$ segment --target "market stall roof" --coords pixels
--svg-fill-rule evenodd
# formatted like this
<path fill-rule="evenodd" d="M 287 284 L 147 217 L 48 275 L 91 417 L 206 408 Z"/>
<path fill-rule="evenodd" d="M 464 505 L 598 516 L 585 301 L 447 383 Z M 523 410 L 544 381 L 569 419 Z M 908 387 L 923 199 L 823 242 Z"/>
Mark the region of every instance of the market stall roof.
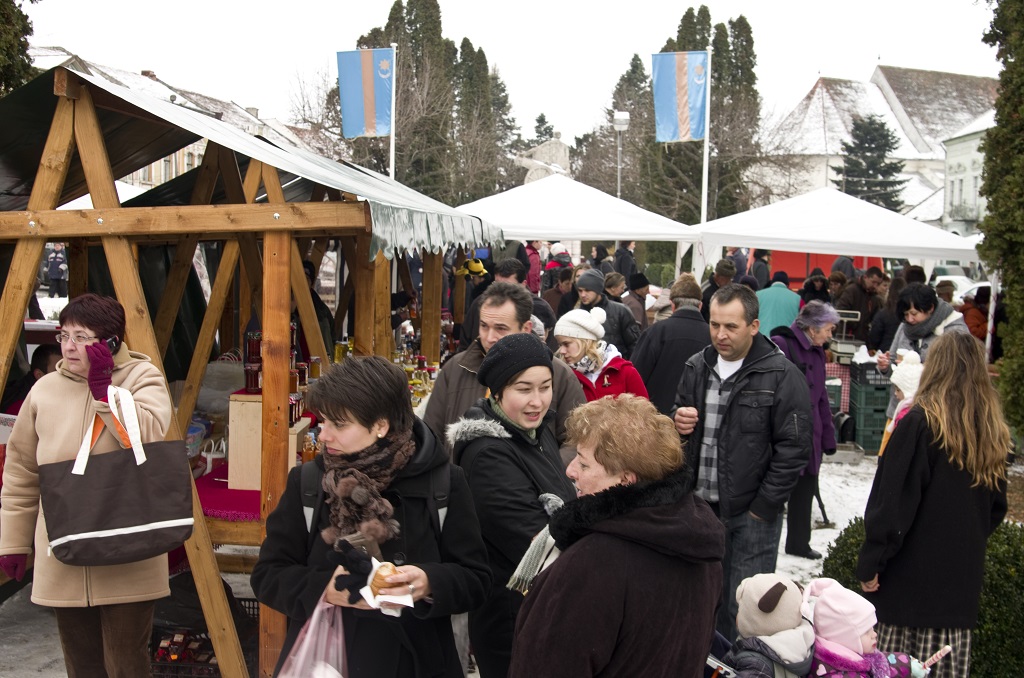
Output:
<path fill-rule="evenodd" d="M 700 235 L 697 229 L 654 213 L 562 175 L 552 175 L 516 188 L 460 206 L 460 210 L 500 226 L 505 238 L 523 240 L 612 240 L 665 241 L 692 243 L 699 240 Z"/>
<path fill-rule="evenodd" d="M 839 253 L 856 256 L 972 261 L 979 259 L 974 244 L 966 239 L 843 193 L 834 188 L 822 188 L 814 191 L 745 212 L 717 219 L 703 225 L 703 252 L 711 252 L 720 247 L 737 246 L 814 253 Z"/>
<path fill-rule="evenodd" d="M 369 202 L 374 240 L 387 256 L 395 248 L 435 250 L 442 245 L 472 245 L 501 241 L 500 229 L 432 199 L 383 176 L 348 163 L 339 163 L 296 148 L 281 148 L 223 122 L 203 112 L 118 85 L 96 75 L 71 70 L 76 77 L 92 86 L 107 152 L 115 176 L 124 176 L 204 137 L 240 155 L 258 160 L 309 183 L 353 194 Z M 0 100 L 0 211 L 25 210 L 56 106 L 53 81 L 62 68 L 54 68 Z M 61 205 L 87 193 L 81 162 L 75 155 L 60 201 Z"/>

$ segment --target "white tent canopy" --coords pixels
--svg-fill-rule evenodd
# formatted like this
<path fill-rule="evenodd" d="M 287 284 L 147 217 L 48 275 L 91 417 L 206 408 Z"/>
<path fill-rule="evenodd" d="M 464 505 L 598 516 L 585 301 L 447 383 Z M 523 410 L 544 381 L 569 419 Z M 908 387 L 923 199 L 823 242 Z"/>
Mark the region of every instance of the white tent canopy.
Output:
<path fill-rule="evenodd" d="M 974 261 L 978 259 L 974 243 L 967 239 L 845 194 L 834 188 L 822 188 L 817 190 L 762 207 L 709 222 L 702 227 L 704 247 L 696 253 L 709 258 L 722 247 L 737 246 L 800 252 L 917 259 Z M 702 271 L 706 263 L 694 256 L 694 270 Z"/>
<path fill-rule="evenodd" d="M 597 240 L 602 241 L 618 240 L 696 242 L 701 238 L 697 229 L 656 214 L 561 175 L 552 175 L 495 195 L 462 205 L 459 210 L 482 219 L 501 228 L 506 238 L 525 241 L 539 239 L 551 241 Z"/>

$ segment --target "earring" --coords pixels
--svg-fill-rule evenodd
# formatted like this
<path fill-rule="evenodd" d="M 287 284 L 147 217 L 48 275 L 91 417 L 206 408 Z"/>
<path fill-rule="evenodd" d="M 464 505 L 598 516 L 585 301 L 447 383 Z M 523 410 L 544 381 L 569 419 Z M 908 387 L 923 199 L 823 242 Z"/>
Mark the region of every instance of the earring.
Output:
<path fill-rule="evenodd" d="M 379 439 L 383 438 L 383 434 L 379 433 L 377 435 L 378 440 Z"/>

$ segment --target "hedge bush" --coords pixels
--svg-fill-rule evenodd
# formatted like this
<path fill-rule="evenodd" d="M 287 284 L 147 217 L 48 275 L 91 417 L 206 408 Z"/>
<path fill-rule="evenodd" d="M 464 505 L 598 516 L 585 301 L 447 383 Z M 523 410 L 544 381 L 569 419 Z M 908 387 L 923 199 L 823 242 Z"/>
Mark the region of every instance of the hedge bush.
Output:
<path fill-rule="evenodd" d="M 995 678 L 1019 678 L 1024 666 L 1024 525 L 1003 522 L 989 539 L 986 555 L 984 582 L 980 600 L 978 624 L 972 634 L 971 667 L 973 675 Z M 849 523 L 830 546 L 823 564 L 821 576 L 835 579 L 849 589 L 860 593 L 860 586 L 855 573 L 860 549 L 865 539 L 864 520 L 857 517 Z"/>

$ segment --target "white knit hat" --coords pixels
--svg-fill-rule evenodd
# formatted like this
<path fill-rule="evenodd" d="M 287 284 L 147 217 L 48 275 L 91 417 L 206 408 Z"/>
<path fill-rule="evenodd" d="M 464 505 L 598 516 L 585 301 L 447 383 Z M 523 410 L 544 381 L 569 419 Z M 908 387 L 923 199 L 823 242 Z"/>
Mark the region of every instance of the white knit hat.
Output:
<path fill-rule="evenodd" d="M 554 336 L 588 339 L 596 341 L 603 339 L 605 332 L 603 325 L 606 318 L 606 313 L 602 308 L 596 307 L 588 311 L 581 309 L 576 309 L 568 312 L 558 320 L 554 329 Z"/>
<path fill-rule="evenodd" d="M 892 366 L 891 383 L 902 391 L 905 398 L 913 398 L 917 392 L 923 371 L 923 367 L 919 354 L 914 351 L 904 351 L 900 362 Z"/>

